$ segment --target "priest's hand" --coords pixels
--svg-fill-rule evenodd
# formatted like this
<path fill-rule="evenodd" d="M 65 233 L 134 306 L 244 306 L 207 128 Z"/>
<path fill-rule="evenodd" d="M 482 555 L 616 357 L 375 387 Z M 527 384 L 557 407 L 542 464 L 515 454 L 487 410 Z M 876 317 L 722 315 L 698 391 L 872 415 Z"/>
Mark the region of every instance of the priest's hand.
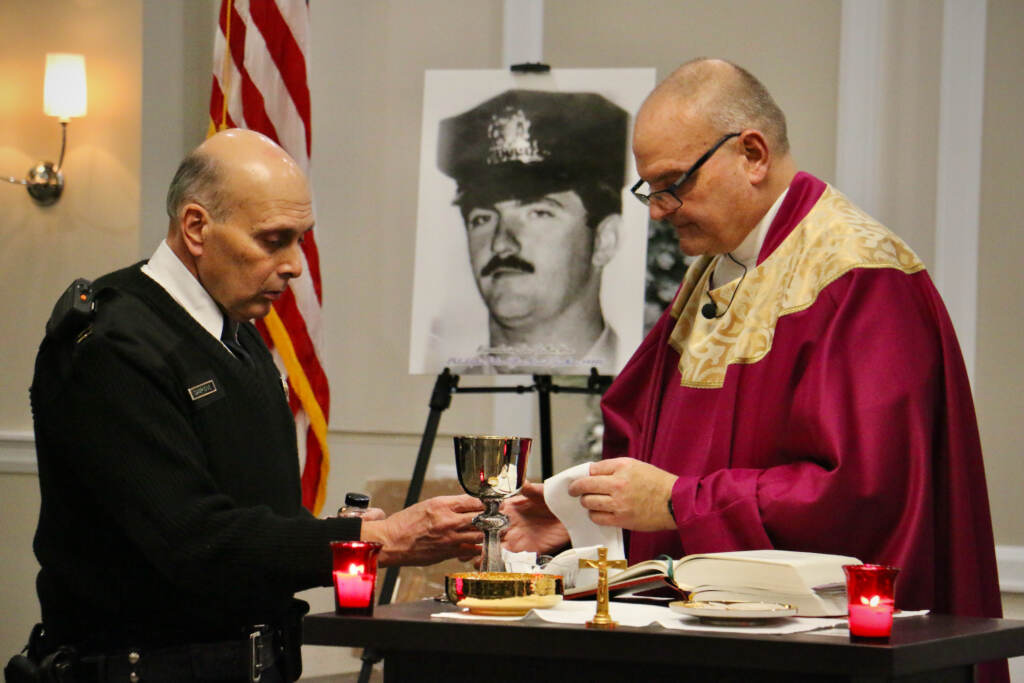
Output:
<path fill-rule="evenodd" d="M 466 561 L 479 554 L 483 536 L 472 524 L 473 518 L 483 510 L 483 505 L 478 499 L 466 495 L 440 496 L 422 501 L 378 521 L 363 521 L 361 540 L 381 542 L 383 546 L 379 558 L 380 565 L 428 565 L 453 557 Z"/>
<path fill-rule="evenodd" d="M 652 531 L 678 528 L 666 507 L 677 476 L 651 465 L 632 458 L 620 457 L 595 462 L 590 465 L 590 476 L 580 478 L 569 485 L 568 493 L 580 497 L 581 504 L 590 511 L 589 516 L 597 524 L 612 526 L 641 531 Z"/>
<path fill-rule="evenodd" d="M 570 540 L 565 526 L 551 513 L 544 500 L 543 493 L 543 484 L 526 483 L 518 495 L 503 502 L 501 510 L 509 519 L 510 524 L 502 540 L 502 546 L 511 552 L 528 551 L 535 551 L 539 554 L 552 552 L 566 545 Z"/>

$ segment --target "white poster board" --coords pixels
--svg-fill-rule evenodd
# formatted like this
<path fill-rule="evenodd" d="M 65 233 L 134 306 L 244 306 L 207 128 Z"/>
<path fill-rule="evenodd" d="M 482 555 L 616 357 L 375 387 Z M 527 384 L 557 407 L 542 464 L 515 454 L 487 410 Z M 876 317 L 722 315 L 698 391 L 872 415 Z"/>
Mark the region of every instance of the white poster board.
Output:
<path fill-rule="evenodd" d="M 627 190 L 637 177 L 629 148 L 634 114 L 654 85 L 655 69 L 557 69 L 543 74 L 518 74 L 505 70 L 428 70 L 425 74 L 409 373 L 435 374 L 447 367 L 460 374 L 587 374 L 594 366 L 602 374 L 617 374 L 642 339 L 647 211 Z M 506 237 L 496 236 L 517 219 L 516 211 L 533 201 L 498 197 L 487 212 L 454 205 L 457 194 L 476 183 L 475 173 L 456 174 L 451 167 L 453 155 L 504 160 L 510 154 L 528 162 L 546 155 L 545 146 L 553 143 L 556 155 L 568 156 L 581 148 L 584 158 L 602 143 L 587 140 L 587 128 L 576 124 L 603 108 L 623 109 L 625 120 L 620 219 L 616 217 L 613 250 L 597 245 L 541 255 L 523 231 L 517 240 L 530 270 L 488 271 L 479 231 L 474 243 L 475 266 L 470 254 L 469 226 L 491 225 L 491 237 L 483 239 L 494 252 Z M 574 323 L 566 323 L 566 315 L 543 317 L 525 304 L 510 313 L 492 298 L 485 304 L 483 288 L 545 279 L 542 288 L 553 297 L 571 298 L 579 291 L 593 292 L 591 285 L 565 276 L 596 265 L 599 307 L 604 326 L 595 342 L 593 321 L 578 310 L 582 307 L 591 315 L 596 304 L 573 303 Z M 543 200 L 553 202 L 554 213 L 565 213 L 576 200 L 565 193 L 555 193 Z M 562 106 L 566 125 L 542 127 L 540 110 L 557 117 Z M 482 112 L 484 133 L 460 122 Z M 540 92 L 533 100 L 516 100 L 514 94 Z M 595 97 L 617 106 L 590 106 Z M 534 108 L 531 102 L 546 99 L 551 92 L 550 103 Z M 577 329 L 591 333 L 583 343 Z M 553 235 L 560 227 L 555 228 L 536 234 Z M 511 97 L 512 106 L 497 107 Z"/>

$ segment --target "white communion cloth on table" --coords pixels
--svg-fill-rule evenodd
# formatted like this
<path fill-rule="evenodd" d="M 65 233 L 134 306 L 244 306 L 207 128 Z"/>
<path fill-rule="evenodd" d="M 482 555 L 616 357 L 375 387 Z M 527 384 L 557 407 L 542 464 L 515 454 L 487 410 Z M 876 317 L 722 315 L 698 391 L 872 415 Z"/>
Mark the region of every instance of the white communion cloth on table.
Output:
<path fill-rule="evenodd" d="M 840 627 L 846 624 L 846 618 L 826 618 L 792 617 L 771 620 L 759 625 L 725 626 L 706 624 L 695 617 L 678 613 L 668 607 L 612 601 L 609 605 L 610 617 L 622 626 L 639 627 L 659 627 L 673 630 L 757 634 L 782 634 L 803 632 Z M 597 601 L 587 600 L 562 601 L 555 607 L 544 609 L 534 609 L 522 616 L 494 616 L 474 615 L 464 611 L 434 613 L 431 618 L 451 620 L 482 621 L 523 621 L 538 620 L 553 623 L 581 625 L 594 618 Z"/>

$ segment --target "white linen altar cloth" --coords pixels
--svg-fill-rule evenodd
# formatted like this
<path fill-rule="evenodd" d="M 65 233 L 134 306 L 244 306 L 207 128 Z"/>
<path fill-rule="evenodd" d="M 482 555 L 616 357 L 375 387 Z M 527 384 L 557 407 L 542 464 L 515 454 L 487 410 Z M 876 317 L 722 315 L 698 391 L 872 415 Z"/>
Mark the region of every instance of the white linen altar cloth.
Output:
<path fill-rule="evenodd" d="M 722 626 L 705 624 L 695 617 L 678 613 L 667 607 L 613 601 L 609 605 L 610 617 L 622 626 L 641 627 L 659 627 L 675 630 L 730 633 L 767 634 L 782 634 L 804 632 L 846 626 L 846 618 L 823 618 L 797 617 L 783 618 L 754 626 Z M 573 624 L 583 624 L 594 617 L 597 601 L 573 600 L 560 603 L 554 607 L 546 609 L 535 609 L 522 616 L 493 616 L 473 615 L 466 611 L 434 613 L 430 617 L 440 619 L 479 621 L 523 621 L 540 620 L 552 623 Z"/>

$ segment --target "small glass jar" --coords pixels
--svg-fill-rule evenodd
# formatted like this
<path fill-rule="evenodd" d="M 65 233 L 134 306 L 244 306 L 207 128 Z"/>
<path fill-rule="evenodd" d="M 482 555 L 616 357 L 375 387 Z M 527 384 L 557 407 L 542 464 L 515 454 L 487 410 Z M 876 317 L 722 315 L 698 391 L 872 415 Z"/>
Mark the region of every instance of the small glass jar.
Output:
<path fill-rule="evenodd" d="M 370 499 L 368 495 L 362 493 L 350 492 L 346 494 L 344 505 L 338 509 L 337 517 L 362 517 L 367 513 Z"/>

